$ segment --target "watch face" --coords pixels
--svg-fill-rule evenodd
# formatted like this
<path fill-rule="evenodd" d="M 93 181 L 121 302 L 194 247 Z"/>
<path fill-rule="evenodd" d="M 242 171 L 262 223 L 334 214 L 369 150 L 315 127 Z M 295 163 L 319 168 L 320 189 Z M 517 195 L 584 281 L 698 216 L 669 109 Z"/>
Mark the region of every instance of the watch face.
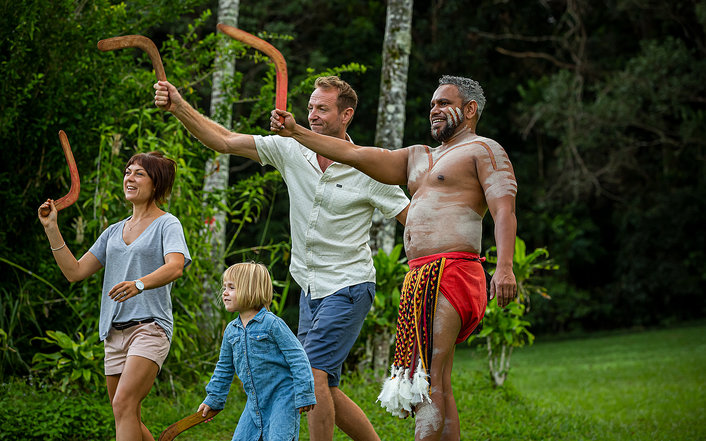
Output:
<path fill-rule="evenodd" d="M 136 287 L 139 291 L 143 291 L 144 289 L 144 283 L 140 280 L 136 280 L 135 283 Z"/>

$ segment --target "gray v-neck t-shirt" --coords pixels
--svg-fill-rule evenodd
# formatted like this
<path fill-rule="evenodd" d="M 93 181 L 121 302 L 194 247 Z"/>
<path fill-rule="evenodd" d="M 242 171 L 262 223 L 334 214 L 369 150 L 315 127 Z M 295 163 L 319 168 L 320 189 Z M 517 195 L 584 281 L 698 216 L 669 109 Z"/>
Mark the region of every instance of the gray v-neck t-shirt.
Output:
<path fill-rule="evenodd" d="M 113 322 L 124 322 L 154 318 L 157 324 L 163 328 L 170 341 L 172 337 L 173 323 L 171 292 L 172 283 L 153 289 L 146 289 L 141 293 L 121 303 L 113 300 L 107 295 L 115 285 L 124 281 L 132 281 L 150 274 L 166 263 L 164 257 L 170 253 L 182 253 L 185 258 L 185 268 L 190 264 L 191 260 L 181 224 L 177 218 L 168 212 L 156 219 L 129 245 L 123 240 L 123 228 L 128 218 L 111 225 L 104 231 L 89 250 L 105 268 L 102 290 L 99 330 L 101 341 L 107 337 Z"/>

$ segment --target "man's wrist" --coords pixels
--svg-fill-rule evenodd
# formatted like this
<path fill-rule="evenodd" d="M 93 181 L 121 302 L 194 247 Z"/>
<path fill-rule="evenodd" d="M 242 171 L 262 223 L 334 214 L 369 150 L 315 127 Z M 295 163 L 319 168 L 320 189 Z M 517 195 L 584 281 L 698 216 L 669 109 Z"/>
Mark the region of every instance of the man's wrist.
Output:
<path fill-rule="evenodd" d="M 187 107 L 183 104 L 187 103 L 182 99 L 178 101 L 172 101 L 172 107 L 171 113 L 178 118 L 185 116 L 186 116 L 187 112 Z"/>
<path fill-rule="evenodd" d="M 304 128 L 300 125 L 297 122 L 294 127 L 291 131 L 292 133 L 292 137 L 298 140 L 306 133 Z"/>
<path fill-rule="evenodd" d="M 511 270 L 513 269 L 513 265 L 512 262 L 497 262 L 496 267 L 496 268 L 501 269 L 507 269 Z"/>

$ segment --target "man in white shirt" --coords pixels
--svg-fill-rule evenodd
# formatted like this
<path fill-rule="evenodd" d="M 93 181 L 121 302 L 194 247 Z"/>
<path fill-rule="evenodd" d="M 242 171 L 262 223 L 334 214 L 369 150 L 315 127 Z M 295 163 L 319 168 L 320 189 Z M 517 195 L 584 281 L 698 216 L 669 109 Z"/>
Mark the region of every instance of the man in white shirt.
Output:
<path fill-rule="evenodd" d="M 354 440 L 380 440 L 363 411 L 338 388 L 342 365 L 360 331 L 364 319 L 371 306 L 375 290 L 375 272 L 368 242 L 373 212 L 376 207 L 388 218 L 395 217 L 404 225 L 409 202 L 403 191 L 397 186 L 381 184 L 353 168 L 324 158 L 290 138 L 250 135 L 232 132 L 199 113 L 182 99 L 176 88 L 166 81 L 159 81 L 155 86 L 155 104 L 176 116 L 192 134 L 208 147 L 218 152 L 243 156 L 278 169 L 289 189 L 292 245 L 291 275 L 302 289 L 300 300 L 299 338 L 310 360 L 315 379 L 316 407 L 307 414 L 311 441 L 332 440 L 334 423 Z M 349 85 L 337 77 L 319 77 L 308 104 L 308 121 L 312 131 L 350 141 L 346 130 L 352 119 L 357 105 L 357 95 Z"/>

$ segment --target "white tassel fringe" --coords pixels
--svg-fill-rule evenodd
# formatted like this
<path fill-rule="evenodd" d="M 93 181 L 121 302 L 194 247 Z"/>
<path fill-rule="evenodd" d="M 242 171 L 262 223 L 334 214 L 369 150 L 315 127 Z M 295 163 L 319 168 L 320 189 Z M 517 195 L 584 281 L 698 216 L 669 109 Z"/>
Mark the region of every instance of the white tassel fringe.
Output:
<path fill-rule="evenodd" d="M 431 402 L 429 395 L 429 387 L 428 374 L 424 371 L 420 359 L 411 380 L 409 369 L 405 369 L 393 365 L 390 370 L 390 376 L 384 382 L 380 393 L 377 399 L 385 409 L 393 415 L 403 418 L 409 415 L 414 407 L 424 401 Z"/>

